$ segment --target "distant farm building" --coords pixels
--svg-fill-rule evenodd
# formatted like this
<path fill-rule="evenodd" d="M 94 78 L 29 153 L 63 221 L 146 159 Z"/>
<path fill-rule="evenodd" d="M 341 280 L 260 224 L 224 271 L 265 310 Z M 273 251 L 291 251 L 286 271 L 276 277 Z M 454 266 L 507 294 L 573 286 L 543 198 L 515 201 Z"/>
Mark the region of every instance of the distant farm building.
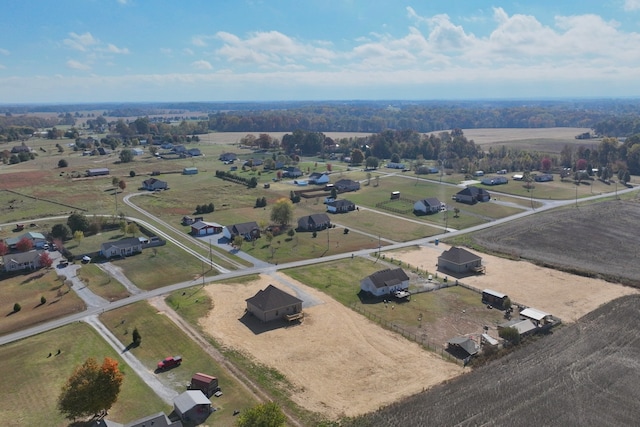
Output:
<path fill-rule="evenodd" d="M 453 273 L 464 274 L 472 272 L 476 273 L 485 271 L 481 257 L 470 252 L 462 248 L 456 247 L 455 246 L 444 252 L 438 257 L 438 269 L 447 270 Z"/>
<path fill-rule="evenodd" d="M 522 317 L 531 321 L 538 327 L 544 326 L 546 324 L 553 322 L 551 314 L 532 308 L 527 308 L 520 311 L 519 314 Z"/>
<path fill-rule="evenodd" d="M 192 376 L 189 386 L 189 390 L 199 390 L 207 397 L 211 397 L 218 389 L 218 380 L 216 377 L 212 376 L 202 373 L 197 373 Z"/>
<path fill-rule="evenodd" d="M 109 175 L 111 171 L 107 168 L 93 168 L 95 169 L 90 169 L 86 170 L 86 175 L 89 177 L 100 176 Z"/>
<path fill-rule="evenodd" d="M 400 268 L 395 269 L 389 269 L 381 270 L 370 275 L 361 280 L 360 285 L 362 291 L 368 292 L 378 297 L 390 294 L 396 291 L 406 291 L 409 286 L 409 276 Z"/>
<path fill-rule="evenodd" d="M 224 153 L 219 156 L 219 160 L 223 161 L 224 162 L 233 162 L 237 160 L 238 158 L 236 154 L 235 153 L 227 152 L 229 153 Z"/>
<path fill-rule="evenodd" d="M 505 308 L 504 303 L 508 297 L 507 295 L 490 289 L 486 289 L 482 291 L 482 303 L 490 305 L 499 309 Z"/>
<path fill-rule="evenodd" d="M 285 167 L 283 171 L 282 176 L 288 178 L 295 178 L 299 177 L 303 175 L 303 173 L 299 168 L 295 167 Z"/>
<path fill-rule="evenodd" d="M 272 285 L 270 285 L 263 290 L 258 291 L 254 296 L 246 300 L 247 306 L 247 311 L 263 322 L 267 322 L 283 318 L 290 320 L 298 319 L 302 317 L 302 300 L 279 289 Z"/>
<path fill-rule="evenodd" d="M 327 203 L 327 211 L 333 213 L 344 213 L 355 210 L 356 207 L 354 203 L 348 200 L 344 199 L 337 199 L 339 200 L 334 200 Z"/>
<path fill-rule="evenodd" d="M 447 342 L 447 349 L 453 354 L 461 358 L 465 358 L 474 355 L 478 353 L 480 348 L 478 344 L 470 338 L 466 337 L 457 337 L 452 339 Z"/>
<path fill-rule="evenodd" d="M 159 180 L 155 178 L 150 178 L 144 181 L 143 182 L 143 189 L 150 191 L 163 190 L 164 190 L 168 189 L 168 185 L 166 181 Z"/>
<path fill-rule="evenodd" d="M 217 223 L 211 222 L 206 222 L 201 220 L 191 224 L 191 234 L 194 236 L 202 236 L 211 235 L 215 234 L 222 233 L 223 229 L 223 226 Z"/>
<path fill-rule="evenodd" d="M 536 175 L 533 177 L 535 182 L 546 182 L 553 181 L 553 175 L 551 174 L 546 173 L 544 174 Z"/>
<path fill-rule="evenodd" d="M 193 175 L 198 174 L 198 169 L 195 167 L 187 167 L 183 169 L 183 175 Z"/>
<path fill-rule="evenodd" d="M 492 185 L 490 186 L 497 185 L 507 184 L 508 180 L 506 177 L 502 176 L 500 177 L 486 177 L 481 180 L 482 185 Z"/>
<path fill-rule="evenodd" d="M 386 165 L 387 168 L 396 169 L 400 169 L 402 170 L 406 168 L 406 165 L 403 163 L 392 162 L 388 162 Z"/>

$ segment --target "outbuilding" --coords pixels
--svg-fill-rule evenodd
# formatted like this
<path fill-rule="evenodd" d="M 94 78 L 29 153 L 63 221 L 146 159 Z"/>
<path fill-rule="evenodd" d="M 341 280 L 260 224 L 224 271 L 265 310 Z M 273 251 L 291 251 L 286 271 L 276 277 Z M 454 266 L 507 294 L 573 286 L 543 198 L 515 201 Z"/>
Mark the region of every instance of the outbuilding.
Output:
<path fill-rule="evenodd" d="M 187 167 L 183 169 L 183 175 L 193 175 L 198 174 L 198 169 L 195 167 Z"/>
<path fill-rule="evenodd" d="M 499 309 L 504 309 L 504 302 L 508 299 L 507 295 L 490 289 L 486 289 L 482 291 L 482 300 L 483 304 L 488 304 Z"/>
<path fill-rule="evenodd" d="M 200 423 L 204 421 L 209 415 L 212 412 L 210 400 L 199 390 L 188 390 L 174 398 L 174 410 L 183 422 Z"/>
<path fill-rule="evenodd" d="M 211 235 L 215 234 L 222 233 L 223 229 L 223 226 L 217 223 L 201 221 L 197 221 L 191 225 L 191 234 L 194 236 L 202 236 Z"/>
<path fill-rule="evenodd" d="M 189 390 L 199 390 L 207 397 L 211 397 L 219 388 L 218 384 L 218 380 L 216 377 L 202 373 L 197 373 L 192 376 L 189 386 Z"/>

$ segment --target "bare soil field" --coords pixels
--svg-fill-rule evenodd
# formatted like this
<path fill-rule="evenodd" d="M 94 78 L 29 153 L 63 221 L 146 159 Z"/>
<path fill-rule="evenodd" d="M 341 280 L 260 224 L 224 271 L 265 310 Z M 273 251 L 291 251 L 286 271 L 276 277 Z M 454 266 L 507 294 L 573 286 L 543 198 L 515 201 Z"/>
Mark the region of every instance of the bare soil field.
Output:
<path fill-rule="evenodd" d="M 490 128 L 468 129 L 463 130 L 464 135 L 469 139 L 480 145 L 488 145 L 506 142 L 512 142 L 520 140 L 545 139 L 560 139 L 565 140 L 569 143 L 574 143 L 587 144 L 591 142 L 590 140 L 576 140 L 575 136 L 592 130 L 585 128 L 557 127 L 552 128 Z"/>
<path fill-rule="evenodd" d="M 640 256 L 640 242 L 633 232 L 640 222 L 640 201 L 636 199 L 630 201 L 616 200 L 575 207 L 534 215 L 473 234 L 472 238 L 474 243 L 493 252 L 500 253 L 575 273 L 597 277 L 634 286 L 640 284 L 640 264 L 636 261 Z"/>
<path fill-rule="evenodd" d="M 527 261 L 515 261 L 472 251 L 481 256 L 486 269 L 486 274 L 464 277 L 459 281 L 480 290 L 489 288 L 507 294 L 513 302 L 540 309 L 562 319 L 563 322 L 572 322 L 612 300 L 625 295 L 638 294 L 636 289 L 598 279 L 578 276 L 565 272 L 539 266 Z M 423 265 L 435 268 L 438 256 L 450 247 L 441 243 L 437 246 L 425 246 L 418 249 L 394 252 L 394 257 L 412 265 Z"/>
<path fill-rule="evenodd" d="M 636 425 L 640 406 L 640 360 L 637 356 L 640 351 L 640 310 L 640 294 L 615 300 L 586 315 L 576 324 L 556 330 L 553 334 L 521 347 L 505 357 L 447 383 L 361 418 L 342 423 L 344 427 L 453 425 L 464 426 L 487 425 L 602 426 L 625 426 Z"/>
<path fill-rule="evenodd" d="M 255 361 L 276 369 L 284 375 L 291 384 L 291 399 L 304 408 L 335 419 L 341 416 L 354 416 L 368 412 L 402 399 L 459 375 L 464 370 L 461 366 L 448 362 L 394 333 L 384 329 L 321 293 L 279 273 L 282 283 L 269 275 L 247 284 L 216 284 L 205 288 L 213 300 L 214 308 L 200 323 L 203 329 L 224 345 L 252 356 Z M 243 317 L 246 306 L 245 300 L 271 283 L 291 293 L 284 281 L 293 284 L 319 303 L 305 310 L 304 322 L 292 326 L 270 329 L 251 317 Z"/>

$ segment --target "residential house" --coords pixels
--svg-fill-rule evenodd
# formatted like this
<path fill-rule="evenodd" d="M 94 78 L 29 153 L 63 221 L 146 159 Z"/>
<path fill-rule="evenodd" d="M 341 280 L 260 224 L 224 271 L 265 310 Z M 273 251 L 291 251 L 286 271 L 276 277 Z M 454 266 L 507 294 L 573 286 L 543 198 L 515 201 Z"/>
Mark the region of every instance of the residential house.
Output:
<path fill-rule="evenodd" d="M 218 380 L 216 377 L 212 376 L 202 373 L 197 373 L 192 376 L 189 386 L 189 390 L 200 390 L 205 396 L 210 397 L 219 389 L 218 384 Z"/>
<path fill-rule="evenodd" d="M 4 270 L 8 272 L 12 272 L 24 270 L 35 270 L 41 267 L 40 257 L 43 251 L 34 249 L 26 252 L 14 253 L 4 255 L 3 260 Z"/>
<path fill-rule="evenodd" d="M 415 202 L 414 207 L 414 212 L 424 214 L 432 214 L 440 212 L 442 209 L 442 203 L 436 198 L 428 198 Z"/>
<path fill-rule="evenodd" d="M 98 147 L 96 150 L 98 154 L 99 155 L 103 156 L 106 155 L 110 155 L 112 152 L 112 150 L 102 147 Z M 134 150 L 134 155 L 136 155 L 136 153 Z"/>
<path fill-rule="evenodd" d="M 197 167 L 185 167 L 183 170 L 183 175 L 193 175 L 198 174 L 198 170 Z"/>
<path fill-rule="evenodd" d="M 440 172 L 438 168 L 423 165 L 417 167 L 415 173 L 418 174 L 435 174 Z"/>
<path fill-rule="evenodd" d="M 203 236 L 215 234 L 222 233 L 223 229 L 223 226 L 217 223 L 211 222 L 206 222 L 201 220 L 191 224 L 191 234 L 194 236 Z"/>
<path fill-rule="evenodd" d="M 345 213 L 357 209 L 354 203 L 348 200 L 344 199 L 339 199 L 337 200 L 329 201 L 327 204 L 327 211 L 333 213 Z"/>
<path fill-rule="evenodd" d="M 162 412 L 158 412 L 158 413 L 141 418 L 130 422 L 126 424 L 122 424 L 109 420 L 106 418 L 99 418 L 95 420 L 91 427 L 183 427 L 182 421 L 172 421 Z"/>
<path fill-rule="evenodd" d="M 499 185 L 506 184 L 508 183 L 508 179 L 503 176 L 499 176 L 501 177 L 486 177 L 481 180 L 482 185 Z"/>
<path fill-rule="evenodd" d="M 438 269 L 451 271 L 453 273 L 463 274 L 470 272 L 483 272 L 484 268 L 482 265 L 482 258 L 462 248 L 453 246 L 448 250 L 443 252 L 438 258 Z"/>
<path fill-rule="evenodd" d="M 198 148 L 189 148 L 186 153 L 190 156 L 194 157 L 201 156 L 202 154 L 200 149 Z"/>
<path fill-rule="evenodd" d="M 326 173 L 313 172 L 315 173 L 310 174 L 308 180 L 310 184 L 321 185 L 327 184 L 329 181 L 329 175 Z"/>
<path fill-rule="evenodd" d="M 260 229 L 256 222 L 247 222 L 245 223 L 241 223 L 223 227 L 223 236 L 227 238 L 230 242 L 235 236 L 242 236 L 246 240 L 251 241 L 256 239 L 260 237 Z"/>
<path fill-rule="evenodd" d="M 323 230 L 331 226 L 330 220 L 327 214 L 323 213 L 314 214 L 302 217 L 298 219 L 298 231 L 314 231 Z"/>
<path fill-rule="evenodd" d="M 131 150 L 134 156 L 140 156 L 144 154 L 144 150 L 142 148 L 134 147 L 136 148 L 132 148 L 132 150 Z"/>
<path fill-rule="evenodd" d="M 545 173 L 540 175 L 536 174 L 533 178 L 535 182 L 546 182 L 553 181 L 553 176 L 552 174 Z"/>
<path fill-rule="evenodd" d="M 282 176 L 288 178 L 295 178 L 299 177 L 303 175 L 303 173 L 299 168 L 290 166 L 283 169 L 283 171 Z"/>
<path fill-rule="evenodd" d="M 238 158 L 236 154 L 235 153 L 227 152 L 229 153 L 224 153 L 219 156 L 219 160 L 223 161 L 224 162 L 229 162 L 231 163 L 237 160 Z"/>
<path fill-rule="evenodd" d="M 474 204 L 479 201 L 484 202 L 489 201 L 491 197 L 488 191 L 482 188 L 477 187 L 473 186 L 469 186 L 455 194 L 453 198 L 458 202 L 470 204 Z"/>
<path fill-rule="evenodd" d="M 386 165 L 387 168 L 395 169 L 399 169 L 404 170 L 406 167 L 407 166 L 403 163 L 392 162 L 388 162 Z"/>
<path fill-rule="evenodd" d="M 24 144 L 21 145 L 12 147 L 11 152 L 11 153 L 15 154 L 22 153 L 29 153 L 32 151 L 30 147 L 29 147 Z"/>
<path fill-rule="evenodd" d="M 186 155 L 187 153 L 187 148 L 183 145 L 176 145 L 171 148 L 171 151 L 175 153 L 176 154 L 181 154 Z"/>
<path fill-rule="evenodd" d="M 101 244 L 100 254 L 106 258 L 130 256 L 131 255 L 142 252 L 142 244 L 138 238 L 133 237 L 129 238 L 126 238 L 115 241 L 106 242 Z"/>
<path fill-rule="evenodd" d="M 181 421 L 190 423 L 191 424 L 201 423 L 212 413 L 211 402 L 208 397 L 203 394 L 201 390 L 188 390 L 174 398 L 174 412 L 179 416 Z"/>
<path fill-rule="evenodd" d="M 360 184 L 359 182 L 348 179 L 342 179 L 333 184 L 335 188 L 336 188 L 339 193 L 346 192 L 356 191 L 360 189 Z"/>
<path fill-rule="evenodd" d="M 466 337 L 456 337 L 447 341 L 447 347 L 450 352 L 456 354 L 460 355 L 461 358 L 464 358 L 472 356 L 478 353 L 480 348 L 478 344 L 470 338 Z"/>
<path fill-rule="evenodd" d="M 378 297 L 390 294 L 396 291 L 406 291 L 409 286 L 409 278 L 402 268 L 397 268 L 395 269 L 387 269 L 378 271 L 368 276 L 361 280 L 360 285 L 362 291 L 368 292 Z"/>
<path fill-rule="evenodd" d="M 247 307 L 247 311 L 263 322 L 267 322 L 282 318 L 286 316 L 292 316 L 302 313 L 302 300 L 281 290 L 270 284 L 267 288 L 258 291 L 253 297 L 246 299 Z"/>
<path fill-rule="evenodd" d="M 36 232 L 28 232 L 16 237 L 4 239 L 5 244 L 12 250 L 15 250 L 19 241 L 23 239 L 30 240 L 35 248 L 43 248 L 47 241 L 45 237 L 42 233 Z"/>
<path fill-rule="evenodd" d="M 99 176 L 109 175 L 111 171 L 107 168 L 92 168 L 94 169 L 90 169 L 86 170 L 86 174 L 88 177 Z"/>
<path fill-rule="evenodd" d="M 164 190 L 168 189 L 168 185 L 166 181 L 164 181 L 154 178 L 150 178 L 144 181 L 143 182 L 143 189 L 150 191 L 163 190 Z"/>

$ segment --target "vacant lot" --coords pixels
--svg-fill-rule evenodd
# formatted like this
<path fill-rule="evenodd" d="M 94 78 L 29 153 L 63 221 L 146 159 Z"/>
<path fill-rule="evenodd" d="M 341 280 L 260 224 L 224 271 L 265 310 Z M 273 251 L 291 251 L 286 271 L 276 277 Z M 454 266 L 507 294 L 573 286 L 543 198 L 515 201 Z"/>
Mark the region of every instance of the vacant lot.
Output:
<path fill-rule="evenodd" d="M 636 262 L 640 254 L 640 241 L 633 233 L 640 222 L 640 203 L 637 199 L 630 201 L 610 201 L 559 210 L 535 215 L 476 233 L 472 235 L 473 243 L 491 251 L 525 259 L 544 265 L 552 266 L 566 271 L 579 273 L 636 286 L 640 283 L 640 264 Z"/>
<path fill-rule="evenodd" d="M 627 426 L 636 424 L 640 406 L 640 388 L 636 387 L 640 379 L 640 360 L 637 356 L 640 351 L 640 312 L 637 308 L 640 303 L 640 295 L 621 298 L 609 303 L 582 318 L 577 324 L 555 331 L 552 335 L 536 341 L 495 362 L 438 387 L 344 425 L 363 427 L 367 426 L 484 425 Z"/>
<path fill-rule="evenodd" d="M 351 416 L 364 413 L 411 395 L 458 375 L 463 368 L 421 349 L 418 345 L 382 328 L 330 298 L 279 273 L 282 281 L 266 276 L 247 284 L 218 284 L 205 287 L 215 306 L 208 315 L 200 320 L 201 327 L 224 345 L 253 356 L 257 362 L 272 367 L 284 374 L 291 386 L 291 399 L 306 409 L 334 418 L 344 415 Z M 240 320 L 246 307 L 245 299 L 272 283 L 290 292 L 285 282 L 302 289 L 322 303 L 306 309 L 304 323 L 281 328 L 254 332 Z"/>

